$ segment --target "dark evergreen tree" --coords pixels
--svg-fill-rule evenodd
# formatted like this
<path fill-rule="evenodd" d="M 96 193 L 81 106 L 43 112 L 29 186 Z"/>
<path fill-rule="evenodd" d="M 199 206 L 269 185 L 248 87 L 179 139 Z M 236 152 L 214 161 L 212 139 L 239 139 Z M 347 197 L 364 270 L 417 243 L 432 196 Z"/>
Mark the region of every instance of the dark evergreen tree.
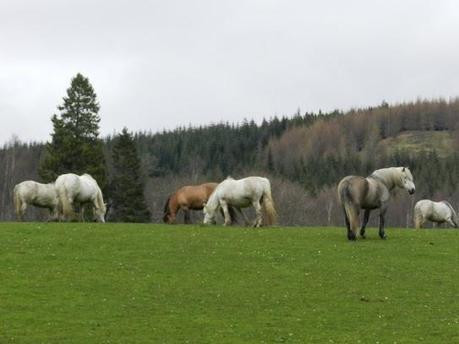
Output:
<path fill-rule="evenodd" d="M 99 106 L 95 92 L 88 79 L 78 73 L 71 81 L 71 86 L 67 90 L 67 96 L 63 98 L 63 104 L 57 107 L 61 114 L 52 116 L 53 130 L 51 142 L 47 143 L 45 153 L 39 167 L 39 174 L 47 182 L 53 181 L 58 175 L 69 172 L 79 174 L 88 173 L 96 179 L 103 191 L 106 185 L 106 169 L 102 142 L 99 138 L 99 126 L 100 118 L 98 114 Z"/>
<path fill-rule="evenodd" d="M 115 140 L 112 153 L 113 163 L 113 175 L 110 188 L 111 210 L 110 221 L 125 222 L 149 222 L 151 218 L 150 212 L 146 204 L 144 196 L 144 184 L 141 172 L 141 166 L 137 151 L 136 144 L 133 136 L 128 131 L 125 127 L 122 132 Z"/>

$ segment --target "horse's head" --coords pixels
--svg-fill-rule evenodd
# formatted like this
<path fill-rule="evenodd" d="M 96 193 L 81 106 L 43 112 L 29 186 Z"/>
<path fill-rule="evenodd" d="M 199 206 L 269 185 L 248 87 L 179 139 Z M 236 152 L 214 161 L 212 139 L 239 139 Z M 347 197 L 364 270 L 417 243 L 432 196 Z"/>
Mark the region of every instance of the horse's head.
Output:
<path fill-rule="evenodd" d="M 453 223 L 454 223 L 456 228 L 458 228 L 459 226 L 459 215 L 456 214 L 453 218 Z"/>
<path fill-rule="evenodd" d="M 204 218 L 203 223 L 206 224 L 216 224 L 215 215 L 215 210 L 209 209 L 211 208 L 207 206 L 205 202 L 203 205 Z"/>
<path fill-rule="evenodd" d="M 452 211 L 453 209 L 452 220 L 456 228 L 458 228 L 459 226 L 459 214 L 457 214 L 454 210 L 453 208 Z"/>
<path fill-rule="evenodd" d="M 411 172 L 408 167 L 404 167 L 400 169 L 400 187 L 406 189 L 409 193 L 410 194 L 414 194 L 415 190 L 415 186 Z"/>
<path fill-rule="evenodd" d="M 94 216 L 97 222 L 105 223 L 105 216 L 107 208 L 106 204 L 105 203 L 101 203 L 103 204 L 99 207 L 94 209 Z"/>
<path fill-rule="evenodd" d="M 166 213 L 163 215 L 163 219 L 164 223 L 171 224 L 175 223 L 176 218 L 173 214 L 169 212 L 170 213 Z"/>

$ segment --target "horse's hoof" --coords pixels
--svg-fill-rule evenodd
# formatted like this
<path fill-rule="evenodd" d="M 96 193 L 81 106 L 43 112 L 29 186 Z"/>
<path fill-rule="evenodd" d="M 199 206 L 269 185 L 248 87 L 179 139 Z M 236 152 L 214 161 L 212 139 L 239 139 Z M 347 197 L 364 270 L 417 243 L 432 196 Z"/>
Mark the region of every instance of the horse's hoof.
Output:
<path fill-rule="evenodd" d="M 380 235 L 380 237 L 382 240 L 386 240 L 387 238 L 387 236 L 385 235 Z"/>
<path fill-rule="evenodd" d="M 366 235 L 365 234 L 361 234 L 361 238 L 364 239 L 366 239 Z"/>
<path fill-rule="evenodd" d="M 354 232 L 350 231 L 347 234 L 348 241 L 349 240 L 355 241 L 357 238 L 356 239 L 356 234 Z"/>

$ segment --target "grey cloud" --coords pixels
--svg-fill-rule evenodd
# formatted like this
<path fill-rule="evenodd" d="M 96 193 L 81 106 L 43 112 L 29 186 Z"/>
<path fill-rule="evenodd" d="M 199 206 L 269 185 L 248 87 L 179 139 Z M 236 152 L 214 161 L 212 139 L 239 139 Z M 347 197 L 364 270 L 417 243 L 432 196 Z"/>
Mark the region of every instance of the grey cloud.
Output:
<path fill-rule="evenodd" d="M 379 104 L 383 99 L 390 102 L 409 101 L 421 97 L 456 97 L 459 93 L 459 48 L 455 42 L 459 41 L 458 3 L 454 1 L 276 1 L 272 0 L 238 1 L 43 1 L 38 2 L 22 1 L 4 1 L 0 3 L 0 88 L 0 141 L 4 142 L 14 133 L 24 140 L 46 140 L 51 129 L 50 118 L 63 97 L 72 77 L 78 72 L 88 76 L 95 88 L 101 104 L 101 132 L 106 135 L 125 126 L 135 130 L 160 130 L 180 125 L 209 123 L 224 120 L 237 122 L 247 117 L 259 120 L 264 117 L 293 113 L 299 107 L 304 111 L 327 110 Z"/>

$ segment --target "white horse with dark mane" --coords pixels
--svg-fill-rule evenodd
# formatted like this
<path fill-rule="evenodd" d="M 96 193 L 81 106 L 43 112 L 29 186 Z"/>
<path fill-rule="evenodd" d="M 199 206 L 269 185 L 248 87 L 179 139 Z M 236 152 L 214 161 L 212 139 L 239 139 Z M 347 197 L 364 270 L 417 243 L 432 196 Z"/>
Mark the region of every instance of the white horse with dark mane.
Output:
<path fill-rule="evenodd" d="M 71 219 L 75 217 L 74 205 L 78 204 L 82 206 L 85 204 L 92 204 L 94 216 L 98 222 L 105 222 L 106 205 L 104 204 L 102 192 L 94 178 L 88 174 L 84 174 L 80 176 L 70 173 L 61 175 L 56 179 L 55 184 L 59 199 L 61 215 L 62 218 Z"/>
<path fill-rule="evenodd" d="M 228 208 L 231 205 L 237 209 L 253 206 L 256 212 L 256 218 L 253 226 L 257 227 L 261 226 L 263 222 L 262 206 L 266 214 L 265 223 L 269 225 L 273 224 L 277 216 L 272 197 L 270 181 L 266 178 L 253 176 L 238 180 L 229 177 L 218 185 L 210 196 L 203 209 L 205 215 L 204 220 L 204 224 L 216 224 L 215 217 L 220 207 L 223 211 L 225 220 L 224 225 L 231 225 L 231 218 Z"/>
<path fill-rule="evenodd" d="M 415 227 L 418 229 L 422 227 L 426 221 L 430 221 L 441 224 L 442 223 L 447 223 L 454 227 L 459 227 L 459 218 L 456 212 L 449 202 L 445 201 L 436 202 L 429 200 L 424 199 L 417 202 L 414 208 L 414 217 Z"/>
<path fill-rule="evenodd" d="M 391 167 L 375 170 L 369 177 L 353 176 L 348 176 L 342 179 L 338 186 L 338 196 L 344 211 L 348 240 L 356 240 L 359 224 L 359 216 L 361 208 L 365 210 L 362 224 L 360 228 L 360 235 L 365 239 L 365 229 L 368 222 L 371 210 L 380 208 L 379 217 L 380 221 L 379 226 L 379 235 L 381 239 L 386 239 L 384 228 L 384 218 L 391 195 L 391 191 L 397 188 L 405 189 L 412 195 L 415 191 L 415 186 L 412 175 L 409 169 L 405 167 Z"/>
<path fill-rule="evenodd" d="M 16 215 L 19 220 L 23 220 L 24 215 L 28 205 L 32 205 L 37 207 L 50 209 L 50 220 L 55 220 L 58 216 L 58 197 L 54 183 L 44 184 L 29 180 L 30 181 L 25 181 L 18 184 L 14 187 L 13 197 Z"/>

